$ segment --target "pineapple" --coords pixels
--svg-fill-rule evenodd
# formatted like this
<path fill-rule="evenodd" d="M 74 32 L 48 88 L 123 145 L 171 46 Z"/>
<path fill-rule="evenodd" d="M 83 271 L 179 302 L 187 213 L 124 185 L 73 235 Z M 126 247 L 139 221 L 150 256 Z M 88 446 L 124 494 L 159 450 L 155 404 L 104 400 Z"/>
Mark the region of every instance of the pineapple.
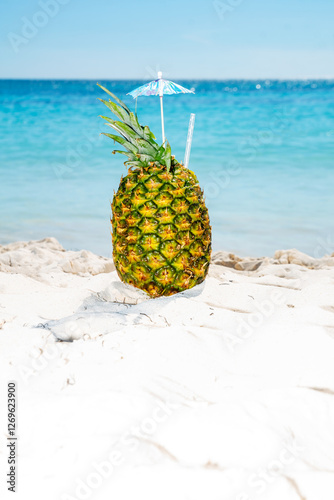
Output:
<path fill-rule="evenodd" d="M 211 252 L 211 229 L 208 213 L 198 181 L 194 173 L 175 160 L 168 142 L 159 147 L 153 134 L 147 126 L 141 126 L 135 114 L 131 112 L 125 104 L 103 86 L 98 86 L 112 97 L 113 101 L 100 99 L 120 121 L 101 116 L 111 128 L 121 135 L 103 133 L 123 146 L 127 151 L 112 151 L 127 156 L 128 175 L 122 177 L 118 190 L 114 195 L 112 203 L 112 231 L 113 257 L 118 275 L 123 282 L 142 289 L 152 297 L 167 296 L 186 290 L 202 282 L 207 275 Z"/>

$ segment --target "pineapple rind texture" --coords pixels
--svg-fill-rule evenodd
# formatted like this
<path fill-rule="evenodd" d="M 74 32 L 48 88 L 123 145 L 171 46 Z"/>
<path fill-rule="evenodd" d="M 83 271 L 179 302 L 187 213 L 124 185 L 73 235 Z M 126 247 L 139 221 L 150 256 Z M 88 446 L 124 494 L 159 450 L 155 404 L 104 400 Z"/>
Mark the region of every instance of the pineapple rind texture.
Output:
<path fill-rule="evenodd" d="M 174 161 L 169 173 L 165 166 L 133 169 L 121 181 L 118 191 L 113 197 L 112 208 L 112 227 L 113 257 L 117 272 L 122 281 L 144 290 L 152 297 L 171 295 L 188 289 L 202 282 L 207 275 L 211 253 L 211 230 L 208 213 L 199 184 L 194 173 Z"/>
<path fill-rule="evenodd" d="M 148 127 L 140 125 L 137 118 L 124 103 L 108 90 L 100 85 L 116 102 L 101 100 L 121 121 L 116 121 L 103 116 L 109 126 L 121 135 L 104 134 L 124 147 L 127 151 L 113 151 L 127 156 L 126 166 L 130 167 L 127 176 L 121 179 L 119 188 L 112 200 L 112 230 L 113 258 L 118 275 L 122 281 L 146 291 L 151 297 L 168 296 L 191 288 L 204 280 L 208 272 L 211 253 L 211 229 L 208 212 L 196 175 L 173 158 L 169 142 L 160 146 L 155 141 L 155 137 Z"/>

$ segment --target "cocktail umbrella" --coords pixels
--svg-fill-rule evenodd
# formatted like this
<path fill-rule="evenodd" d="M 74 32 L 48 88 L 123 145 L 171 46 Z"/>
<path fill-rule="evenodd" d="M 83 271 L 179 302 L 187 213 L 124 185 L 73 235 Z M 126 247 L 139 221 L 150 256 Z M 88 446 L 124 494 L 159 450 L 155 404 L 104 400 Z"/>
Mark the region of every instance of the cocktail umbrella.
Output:
<path fill-rule="evenodd" d="M 168 95 L 180 93 L 194 93 L 194 91 L 185 88 L 171 81 L 166 80 L 162 79 L 162 72 L 158 72 L 158 79 L 150 82 L 128 93 L 130 95 L 135 99 L 139 96 L 144 96 L 159 95 L 160 99 L 161 115 L 162 131 L 162 135 L 163 145 L 165 142 L 164 122 L 163 105 L 163 96 L 164 94 Z"/>

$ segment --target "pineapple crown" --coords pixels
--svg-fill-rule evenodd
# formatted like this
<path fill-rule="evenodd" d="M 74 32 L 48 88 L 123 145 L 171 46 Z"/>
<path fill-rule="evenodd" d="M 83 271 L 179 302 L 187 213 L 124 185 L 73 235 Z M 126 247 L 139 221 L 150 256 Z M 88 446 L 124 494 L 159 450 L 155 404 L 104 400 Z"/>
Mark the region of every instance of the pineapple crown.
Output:
<path fill-rule="evenodd" d="M 115 102 L 110 100 L 98 99 L 105 104 L 120 121 L 113 120 L 108 117 L 100 115 L 107 122 L 106 124 L 121 135 L 117 135 L 106 133 L 102 133 L 124 147 L 127 151 L 113 150 L 112 154 L 119 153 L 129 157 L 125 164 L 126 165 L 137 167 L 147 167 L 153 163 L 166 166 L 168 172 L 170 170 L 172 158 L 171 155 L 171 148 L 168 142 L 164 145 L 159 146 L 155 140 L 155 136 L 150 130 L 148 126 L 141 126 L 138 121 L 137 115 L 130 111 L 128 107 L 116 96 L 107 89 L 98 83 L 97 85 L 103 90 L 112 97 Z"/>

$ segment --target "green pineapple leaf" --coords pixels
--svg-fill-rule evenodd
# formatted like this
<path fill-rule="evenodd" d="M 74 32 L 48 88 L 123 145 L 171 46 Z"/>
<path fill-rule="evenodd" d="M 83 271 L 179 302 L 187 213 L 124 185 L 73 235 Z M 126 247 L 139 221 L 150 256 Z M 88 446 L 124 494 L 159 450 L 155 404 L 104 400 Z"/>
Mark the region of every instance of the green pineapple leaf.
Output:
<path fill-rule="evenodd" d="M 120 106 L 116 104 L 111 101 L 107 101 L 103 99 L 97 98 L 106 105 L 117 117 L 118 118 L 127 124 L 130 120 L 129 119 L 129 113 Z"/>
<path fill-rule="evenodd" d="M 139 148 L 139 152 L 141 153 L 145 153 L 155 157 L 157 153 L 157 150 L 149 143 L 144 139 L 139 138 L 138 137 L 136 141 Z"/>
<path fill-rule="evenodd" d="M 130 113 L 130 111 L 128 107 L 115 95 L 103 86 L 97 83 L 98 86 L 108 94 L 129 113 Z"/>
<path fill-rule="evenodd" d="M 112 154 L 114 154 L 118 153 L 126 156 L 132 161 L 136 161 L 138 155 L 130 152 L 118 150 L 114 150 L 113 149 Z"/>
<path fill-rule="evenodd" d="M 126 139 L 130 142 L 135 145 L 138 138 L 138 136 L 131 127 L 122 122 L 110 120 L 107 121 L 110 123 L 106 124 L 115 130 L 119 133 Z"/>
<path fill-rule="evenodd" d="M 143 129 L 143 135 L 144 139 L 145 139 L 151 143 L 153 143 L 154 142 L 157 146 L 158 148 L 158 144 L 155 141 L 155 136 L 151 131 L 148 126 L 144 126 Z"/>
<path fill-rule="evenodd" d="M 104 135 L 112 139 L 125 147 L 129 151 L 133 153 L 138 153 L 138 148 L 134 145 L 125 139 L 123 137 L 107 133 L 102 133 L 102 135 Z"/>
<path fill-rule="evenodd" d="M 155 139 L 154 135 L 151 131 L 148 126 L 141 126 L 136 115 L 119 99 L 111 92 L 100 84 L 97 85 L 112 97 L 117 103 L 98 98 L 102 101 L 120 121 L 117 121 L 105 116 L 99 115 L 107 122 L 106 124 L 118 133 L 120 136 L 104 133 L 103 134 L 124 146 L 129 151 L 113 151 L 128 156 L 129 160 L 138 166 L 147 166 L 153 162 L 166 166 L 168 171 L 170 170 L 172 163 L 170 143 L 166 142 L 163 145 L 159 146 Z"/>
<path fill-rule="evenodd" d="M 165 153 L 163 157 L 163 161 L 165 164 L 167 168 L 168 173 L 169 172 L 171 165 L 171 147 L 167 140 L 166 148 L 165 149 Z"/>
<path fill-rule="evenodd" d="M 137 153 L 136 156 L 140 161 L 148 162 L 152 162 L 154 161 L 154 157 L 152 157 L 152 155 L 147 154 L 143 154 Z"/>
<path fill-rule="evenodd" d="M 143 131 L 142 128 L 139 123 L 138 120 L 137 116 L 132 112 L 130 112 L 129 117 L 129 121 L 128 125 L 132 127 L 138 134 L 140 137 L 144 137 Z"/>
<path fill-rule="evenodd" d="M 130 160 L 123 163 L 127 166 L 136 167 L 136 168 L 141 167 L 146 167 L 148 166 L 148 162 L 141 162 L 140 160 L 134 161 L 130 161 Z"/>
<path fill-rule="evenodd" d="M 100 117 L 107 121 L 111 123 L 114 123 L 115 120 L 112 120 L 111 118 L 101 115 L 98 116 Z"/>
<path fill-rule="evenodd" d="M 158 149 L 157 156 L 157 160 L 161 160 L 163 157 L 165 153 L 165 149 L 163 145 Z"/>
<path fill-rule="evenodd" d="M 144 138 L 144 134 L 143 130 L 138 121 L 137 117 L 131 112 L 129 113 L 121 107 L 111 101 L 107 101 L 99 98 L 99 100 L 105 104 L 112 112 L 112 113 L 124 123 L 133 129 L 140 137 Z M 109 121 L 113 122 L 114 120 L 109 119 L 105 118 Z"/>

